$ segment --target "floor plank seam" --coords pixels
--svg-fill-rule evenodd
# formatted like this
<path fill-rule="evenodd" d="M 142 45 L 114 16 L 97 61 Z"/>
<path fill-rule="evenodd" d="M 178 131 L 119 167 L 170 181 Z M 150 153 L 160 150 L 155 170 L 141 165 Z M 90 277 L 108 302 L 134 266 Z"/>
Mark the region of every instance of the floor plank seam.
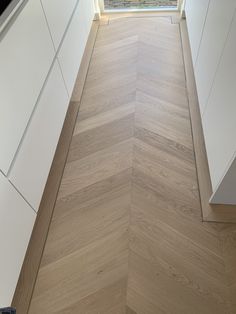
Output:
<path fill-rule="evenodd" d="M 164 19 L 159 17 L 115 19 L 115 16 L 108 19 L 111 23 L 99 27 L 81 100 L 76 129 L 70 147 L 71 156 L 67 158 L 67 162 L 56 207 L 32 300 L 30 314 L 46 312 L 60 314 L 68 312 L 112 314 L 150 314 L 165 313 L 186 314 L 192 311 L 203 314 L 226 314 L 230 298 L 226 289 L 228 283 L 227 272 L 231 264 L 231 250 L 234 244 L 232 230 L 226 225 L 202 222 L 202 212 L 199 195 L 199 187 L 193 143 L 193 137 L 181 35 L 179 23 L 174 23 L 170 15 Z M 127 120 L 128 112 L 134 103 L 134 111 Z M 226 251 L 222 250 L 223 238 L 227 242 Z M 127 67 L 127 62 L 134 62 L 135 67 Z"/>

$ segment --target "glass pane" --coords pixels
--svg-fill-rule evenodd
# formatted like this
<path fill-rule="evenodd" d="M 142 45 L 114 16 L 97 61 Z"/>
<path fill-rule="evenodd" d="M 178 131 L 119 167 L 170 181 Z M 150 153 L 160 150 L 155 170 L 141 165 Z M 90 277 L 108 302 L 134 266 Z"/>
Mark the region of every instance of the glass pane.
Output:
<path fill-rule="evenodd" d="M 177 0 L 104 0 L 105 8 L 106 9 L 135 9 L 133 8 L 140 9 L 147 9 L 169 7 L 176 7 L 177 5 Z"/>

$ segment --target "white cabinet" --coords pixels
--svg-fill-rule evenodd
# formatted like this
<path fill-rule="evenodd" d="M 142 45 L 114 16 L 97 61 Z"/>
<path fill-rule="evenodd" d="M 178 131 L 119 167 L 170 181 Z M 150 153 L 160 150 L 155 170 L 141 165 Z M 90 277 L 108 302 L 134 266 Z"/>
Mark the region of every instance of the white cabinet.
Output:
<path fill-rule="evenodd" d="M 11 304 L 14 293 L 24 258 L 30 238 L 36 216 L 35 212 L 28 205 L 21 197 L 11 185 L 7 179 L 0 173 L 0 252 L 1 256 L 0 261 L 0 307 L 8 306 Z"/>
<path fill-rule="evenodd" d="M 69 94 L 71 95 L 84 51 L 94 15 L 94 5 L 93 0 L 59 0 L 27 0 L 22 10 L 7 30 L 0 38 L 0 180 L 0 307 L 9 306 L 12 300 L 33 227 L 36 215 L 48 176 L 69 103 Z M 62 39 L 62 44 L 57 59 L 55 47 L 59 47 Z"/>
<path fill-rule="evenodd" d="M 19 15 L 0 42 L 0 143 L 1 152 L 0 157 L 0 168 L 6 175 L 11 164 L 33 109 L 53 60 L 55 53 L 50 35 L 40 1 L 41 0 L 29 0 Z"/>
<path fill-rule="evenodd" d="M 63 75 L 65 80 L 69 96 L 71 96 L 74 85 L 86 44 L 94 15 L 94 5 L 93 0 L 80 0 L 72 20 L 59 52 L 58 57 L 62 70 Z"/>
<path fill-rule="evenodd" d="M 236 54 L 236 15 L 234 18 L 229 35 L 218 70 L 217 71 L 216 76 L 210 97 L 205 112 L 203 119 L 203 126 L 208 157 L 211 176 L 212 180 L 213 190 L 215 190 L 223 178 L 233 160 L 236 149 L 236 142 L 235 138 L 236 134 L 236 66 L 235 58 Z M 235 178 L 235 185 L 236 183 L 236 176 Z"/>
<path fill-rule="evenodd" d="M 217 204 L 221 203 L 225 204 L 234 205 L 236 204 L 236 155 L 235 155 L 232 163 L 226 173 L 223 179 L 217 187 L 213 195 L 212 194 L 211 202 Z"/>
<path fill-rule="evenodd" d="M 73 12 L 75 8 L 75 6 L 78 1 L 76 0 L 60 0 L 62 1 L 54 0 L 41 0 L 44 10 L 49 26 L 52 36 L 54 44 L 57 50 L 59 46 Z"/>
<path fill-rule="evenodd" d="M 9 177 L 11 181 L 36 211 L 38 209 L 41 199 L 54 155 L 61 131 L 66 113 L 69 101 L 68 95 L 65 87 L 59 66 L 56 60 L 40 98 L 33 116 L 28 127 L 27 131 L 17 155 Z"/>
<path fill-rule="evenodd" d="M 67 89 L 71 95 L 84 51 L 94 14 L 93 0 L 80 0 L 65 37 L 60 50 L 58 59 L 56 59 L 52 70 L 42 91 L 27 127 L 18 149 L 8 175 L 11 182 L 35 210 L 38 210 L 41 199 L 50 169 L 66 113 L 69 101 Z M 48 17 L 48 22 L 51 18 L 51 23 L 57 32 L 58 41 L 66 29 L 66 25 L 69 21 L 73 11 L 74 4 L 70 1 L 68 4 L 70 8 L 62 20 L 61 29 L 59 26 L 60 22 L 55 17 L 54 22 L 50 11 L 57 6 L 56 1 L 43 1 L 44 5 L 44 9 Z M 60 0 L 59 7 L 59 16 L 66 2 Z M 64 77 L 63 79 L 58 60 L 60 61 Z M 25 115 L 25 108 L 22 109 Z M 51 30 L 52 35 L 55 31 Z"/>
<path fill-rule="evenodd" d="M 236 107 L 235 103 L 236 95 L 236 64 L 235 60 L 236 52 L 236 0 L 229 0 L 226 2 L 219 0 L 186 0 L 186 12 L 187 24 L 193 61 L 200 108 L 205 141 L 213 193 L 210 202 L 220 204 L 236 204 L 236 144 L 235 140 L 236 128 Z"/>
<path fill-rule="evenodd" d="M 227 38 L 233 17 L 236 4 L 236 0 L 228 0 L 226 4 L 223 0 L 213 0 L 215 1 L 210 1 L 210 3 L 200 48 L 198 58 L 196 63 L 195 72 L 199 101 L 201 114 L 203 114 L 206 107 L 208 98 L 210 93 L 214 78 Z"/>
<path fill-rule="evenodd" d="M 187 23 L 189 36 L 192 55 L 193 63 L 194 67 L 196 61 L 200 44 L 203 30 L 207 13 L 209 2 L 209 0 L 186 0 L 186 4 L 185 7 Z"/>

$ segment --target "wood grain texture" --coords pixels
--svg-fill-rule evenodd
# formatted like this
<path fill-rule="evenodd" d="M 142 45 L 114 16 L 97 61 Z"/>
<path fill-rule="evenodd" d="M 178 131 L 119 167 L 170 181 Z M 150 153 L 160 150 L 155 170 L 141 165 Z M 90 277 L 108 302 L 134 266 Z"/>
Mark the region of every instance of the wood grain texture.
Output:
<path fill-rule="evenodd" d="M 234 306 L 236 251 L 236 224 L 208 223 L 202 221 L 198 182 L 193 145 L 180 32 L 179 25 L 169 17 L 133 16 L 121 18 L 117 16 L 100 25 L 81 101 L 80 109 L 47 240 L 30 307 L 29 314 L 47 313 L 112 314 L 235 314 Z"/>
<path fill-rule="evenodd" d="M 53 211 L 55 204 L 55 200 L 57 197 L 58 188 L 59 188 L 68 149 L 69 149 L 70 137 L 73 133 L 73 124 L 70 123 L 75 119 L 79 103 L 71 103 L 69 107 L 66 119 L 63 128 L 62 134 L 60 138 L 53 163 L 41 203 L 28 248 L 15 293 L 12 304 L 17 309 L 17 313 L 23 314 L 27 313 L 34 287 L 44 248 Z"/>
<path fill-rule="evenodd" d="M 126 314 L 136 314 L 136 312 L 135 312 L 127 306 L 126 310 Z"/>
<path fill-rule="evenodd" d="M 188 91 L 190 113 L 191 117 L 192 124 L 193 138 L 195 149 L 196 159 L 196 163 L 198 174 L 200 196 L 202 209 L 203 219 L 205 221 L 223 222 L 236 223 L 236 206 L 230 205 L 220 205 L 210 204 L 209 201 L 212 195 L 212 188 L 208 164 L 203 132 L 201 118 L 195 81 L 192 62 L 186 22 L 184 21 L 180 22 L 181 29 L 183 48 L 183 52 L 185 64 L 186 72 L 186 79 Z"/>

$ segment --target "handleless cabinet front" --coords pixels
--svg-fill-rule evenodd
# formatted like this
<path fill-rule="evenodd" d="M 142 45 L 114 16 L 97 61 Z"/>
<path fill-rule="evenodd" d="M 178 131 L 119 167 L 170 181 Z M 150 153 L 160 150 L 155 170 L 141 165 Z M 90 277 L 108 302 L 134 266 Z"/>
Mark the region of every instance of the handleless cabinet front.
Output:
<path fill-rule="evenodd" d="M 228 169 L 235 157 L 236 147 L 235 135 L 236 133 L 236 125 L 235 121 L 236 113 L 236 106 L 235 102 L 236 96 L 236 64 L 235 60 L 236 52 L 236 14 L 235 14 L 219 66 L 215 78 L 208 104 L 207 104 L 203 118 L 203 127 L 208 158 L 213 190 L 215 192 L 228 170 Z M 234 186 L 234 196 L 235 194 L 235 184 Z"/>
<path fill-rule="evenodd" d="M 199 102 L 201 112 L 202 116 L 204 113 L 213 83 L 214 79 L 223 51 L 225 45 L 227 40 L 234 13 L 236 6 L 236 0 L 228 0 L 227 4 L 221 0 L 215 0 L 210 2 L 208 13 L 204 29 L 198 57 L 196 64 L 195 70 L 195 74 L 197 86 Z"/>
<path fill-rule="evenodd" d="M 200 44 L 204 27 L 205 22 L 207 14 L 209 2 L 209 0 L 186 0 L 186 4 L 185 7 L 187 24 L 190 43 L 193 62 L 194 67 L 195 65 L 198 54 Z"/>
<path fill-rule="evenodd" d="M 35 220 L 36 214 L 17 192 L 5 177 L 0 172 L 0 246 L 1 250 L 0 267 L 0 308 L 11 304 L 14 293 L 25 255 Z"/>
<path fill-rule="evenodd" d="M 28 0 L 19 15 L 8 29 L 0 35 L 0 132 L 0 147 L 1 151 L 0 158 L 0 168 L 4 174 L 7 174 L 31 115 L 53 60 L 55 53 L 49 30 L 47 24 L 43 11 L 40 0 Z"/>
<path fill-rule="evenodd" d="M 36 108 L 25 135 L 20 148 L 16 156 L 14 164 L 10 172 L 9 179 L 37 212 L 44 189 L 53 159 L 61 131 L 68 107 L 69 99 L 58 63 L 56 61 L 49 76 L 44 89 L 36 106 Z"/>
<path fill-rule="evenodd" d="M 79 2 L 74 15 L 62 44 L 59 51 L 58 56 L 59 61 L 65 81 L 69 95 L 71 96 L 74 85 L 78 72 L 83 55 L 86 44 L 91 27 L 94 14 L 94 5 L 93 0 L 79 0 Z"/>
<path fill-rule="evenodd" d="M 57 50 L 59 46 L 68 24 L 71 18 L 73 12 L 78 1 L 79 0 L 60 0 L 62 1 L 54 0 L 42 0 L 42 3 L 47 20 L 50 28 L 54 44 Z"/>

